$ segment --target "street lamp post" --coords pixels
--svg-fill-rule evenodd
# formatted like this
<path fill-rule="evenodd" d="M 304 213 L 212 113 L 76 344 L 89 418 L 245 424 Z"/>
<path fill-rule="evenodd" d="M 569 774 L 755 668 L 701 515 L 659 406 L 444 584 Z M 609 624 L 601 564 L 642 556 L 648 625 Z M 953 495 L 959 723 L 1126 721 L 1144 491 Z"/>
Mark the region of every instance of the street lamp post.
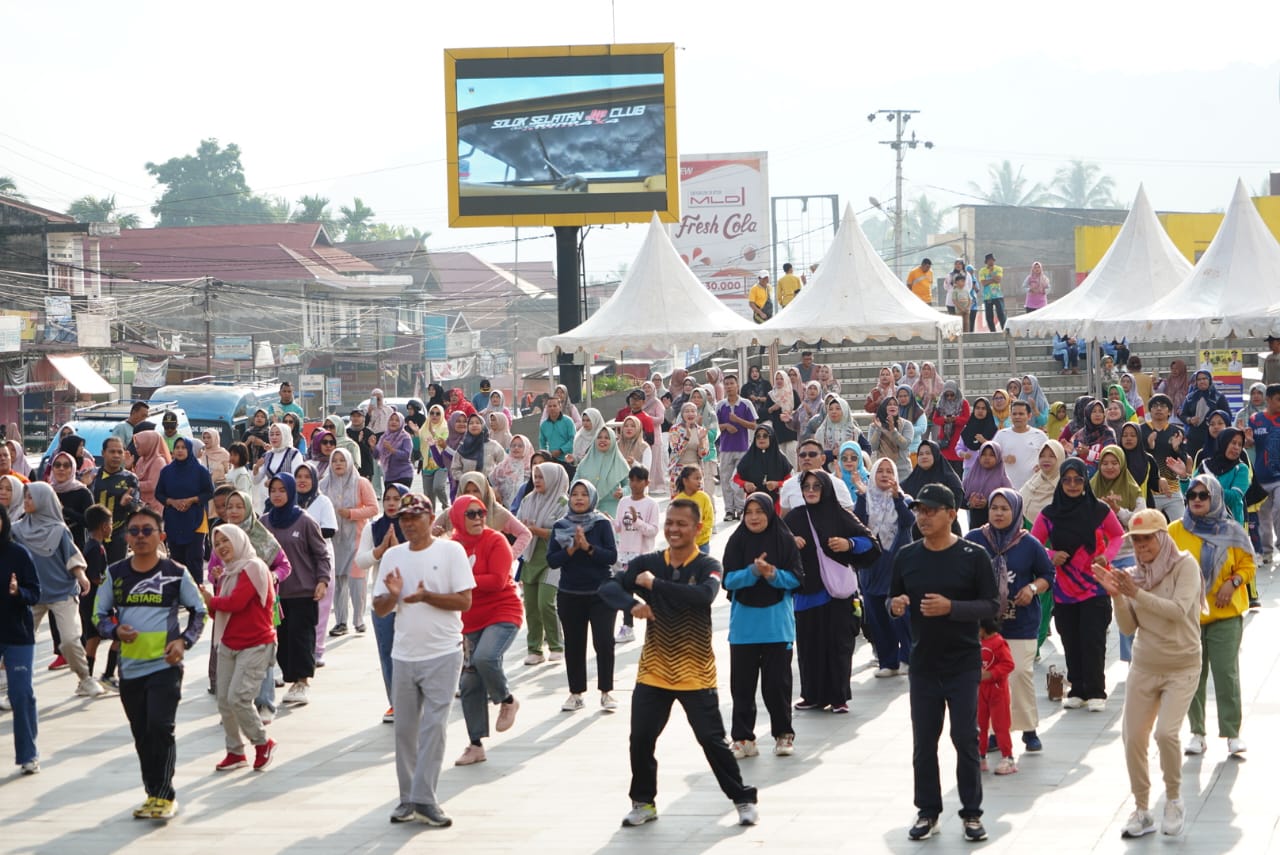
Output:
<path fill-rule="evenodd" d="M 930 141 L 920 141 L 913 130 L 909 139 L 904 139 L 905 126 L 919 110 L 879 109 L 867 115 L 868 122 L 874 122 L 877 117 L 883 115 L 887 121 L 895 122 L 895 139 L 879 143 L 892 147 L 895 153 L 895 184 L 896 200 L 894 214 L 894 248 L 893 269 L 900 280 L 903 276 L 902 258 L 903 252 L 902 239 L 904 211 L 903 200 L 903 161 L 905 148 L 915 149 L 922 144 L 925 149 L 932 149 L 935 145 Z"/>

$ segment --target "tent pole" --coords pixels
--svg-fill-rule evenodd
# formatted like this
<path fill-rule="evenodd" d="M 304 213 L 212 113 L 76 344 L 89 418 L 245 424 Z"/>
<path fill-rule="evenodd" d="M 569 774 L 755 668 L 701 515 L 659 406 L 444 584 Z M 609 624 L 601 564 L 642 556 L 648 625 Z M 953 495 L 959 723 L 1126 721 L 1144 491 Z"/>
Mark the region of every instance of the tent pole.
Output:
<path fill-rule="evenodd" d="M 964 394 L 965 384 L 965 364 L 963 350 L 963 344 L 964 338 L 962 334 L 957 337 L 958 381 L 962 396 Z"/>
<path fill-rule="evenodd" d="M 586 363 L 585 380 L 587 407 L 593 406 L 593 376 L 591 369 L 594 365 L 594 355 L 590 363 Z"/>
<path fill-rule="evenodd" d="M 935 339 L 937 359 L 937 372 L 945 377 L 944 366 L 944 350 L 943 337 L 941 327 L 935 328 Z"/>

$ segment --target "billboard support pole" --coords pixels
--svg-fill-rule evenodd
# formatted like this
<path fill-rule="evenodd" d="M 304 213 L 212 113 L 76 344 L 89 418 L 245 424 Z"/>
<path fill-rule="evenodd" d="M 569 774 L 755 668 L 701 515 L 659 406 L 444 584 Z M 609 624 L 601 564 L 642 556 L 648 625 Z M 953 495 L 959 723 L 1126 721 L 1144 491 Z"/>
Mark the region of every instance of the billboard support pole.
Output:
<path fill-rule="evenodd" d="M 580 270 L 578 247 L 581 226 L 556 226 L 554 230 L 556 241 L 556 263 L 558 310 L 558 332 L 567 333 L 582 323 L 579 288 Z M 568 389 L 571 402 L 580 402 L 582 398 L 581 368 L 573 362 L 573 354 L 561 351 L 559 355 L 560 380 Z"/>

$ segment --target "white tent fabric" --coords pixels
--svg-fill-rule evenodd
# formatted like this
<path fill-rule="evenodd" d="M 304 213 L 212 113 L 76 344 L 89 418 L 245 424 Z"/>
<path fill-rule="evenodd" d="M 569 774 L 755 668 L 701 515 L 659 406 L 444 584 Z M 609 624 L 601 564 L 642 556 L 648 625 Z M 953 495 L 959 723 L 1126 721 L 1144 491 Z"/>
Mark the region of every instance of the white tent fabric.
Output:
<path fill-rule="evenodd" d="M 792 303 L 756 329 L 761 343 L 828 340 L 834 342 L 894 339 L 933 338 L 940 332 L 951 338 L 961 332 L 962 320 L 923 303 L 896 277 L 871 246 L 854 215 L 851 206 L 847 206 L 835 239 L 813 276 Z"/>
<path fill-rule="evenodd" d="M 684 348 L 697 344 L 719 347 L 739 347 L 749 344 L 756 335 L 757 326 L 734 312 L 708 291 L 679 256 L 655 213 L 645 240 L 619 288 L 597 312 L 573 330 L 538 339 L 538 352 L 546 355 L 558 348 L 564 352 L 618 351 L 623 348 L 650 348 L 667 350 L 673 347 Z"/>
<path fill-rule="evenodd" d="M 1012 334 L 1022 336 L 1050 336 L 1056 333 L 1068 333 L 1087 339 L 1110 339 L 1110 335 L 1103 336 L 1098 333 L 1096 323 L 1101 316 L 1112 317 L 1129 316 L 1142 311 L 1171 292 L 1191 273 L 1192 265 L 1175 246 L 1157 217 L 1144 190 L 1140 185 L 1130 212 L 1110 248 L 1086 278 L 1073 290 L 1041 309 L 1010 319 L 1007 328 Z"/>
<path fill-rule="evenodd" d="M 1280 245 L 1264 223 L 1242 180 L 1238 182 L 1232 200 L 1216 236 L 1191 273 L 1163 299 L 1124 314 L 1116 313 L 1092 325 L 1099 339 L 1126 335 L 1132 340 L 1152 341 L 1210 341 L 1230 336 L 1259 337 L 1280 332 L 1280 281 L 1276 280 L 1280 265 Z"/>

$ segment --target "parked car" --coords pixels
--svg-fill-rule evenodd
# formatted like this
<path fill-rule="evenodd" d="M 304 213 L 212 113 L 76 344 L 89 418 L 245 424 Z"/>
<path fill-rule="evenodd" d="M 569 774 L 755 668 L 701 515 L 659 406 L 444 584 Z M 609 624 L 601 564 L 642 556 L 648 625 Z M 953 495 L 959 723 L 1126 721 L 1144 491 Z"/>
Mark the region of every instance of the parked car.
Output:
<path fill-rule="evenodd" d="M 115 401 L 77 409 L 70 420 L 64 423 L 63 427 L 70 427 L 74 433 L 84 438 L 86 449 L 93 454 L 99 466 L 102 462 L 102 443 L 119 424 L 127 421 L 133 401 Z M 176 402 L 152 399 L 148 421 L 159 427 L 166 413 L 172 412 L 177 416 L 179 435 L 193 439 L 195 434 L 187 414 Z M 38 472 L 43 473 L 47 464 L 60 445 L 62 432 L 60 428 L 43 455 Z"/>

